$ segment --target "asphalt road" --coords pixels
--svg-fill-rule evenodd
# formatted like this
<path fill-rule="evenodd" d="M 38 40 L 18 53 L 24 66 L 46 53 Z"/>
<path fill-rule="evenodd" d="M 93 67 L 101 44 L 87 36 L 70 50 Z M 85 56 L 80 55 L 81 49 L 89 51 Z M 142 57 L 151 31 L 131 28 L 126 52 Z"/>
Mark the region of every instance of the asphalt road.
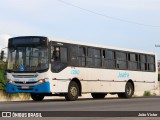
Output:
<path fill-rule="evenodd" d="M 65 99 L 54 99 L 44 100 L 40 102 L 31 101 L 10 101 L 0 102 L 0 111 L 43 111 L 75 111 L 97 111 L 97 114 L 99 111 L 122 111 L 124 115 L 125 119 L 123 118 L 125 120 L 126 118 L 127 120 L 125 111 L 141 111 L 142 113 L 146 111 L 160 111 L 160 96 L 155 96 L 157 97 L 142 97 L 127 99 L 111 98 L 107 98 L 99 100 L 91 99 L 92 98 L 86 99 L 78 99 L 77 101 L 73 101 L 69 102 L 70 101 L 65 101 Z M 160 119 L 160 116 L 158 119 L 157 117 L 153 119 L 152 117 L 145 117 L 145 119 L 152 120 L 156 120 Z M 87 117 L 86 120 L 91 119 L 91 117 Z M 97 119 L 99 118 L 95 117 L 92 119 Z M 138 117 L 137 120 L 138 120 L 141 118 L 137 116 Z M 131 120 L 132 120 L 132 118 L 128 118 Z M 60 117 L 56 118 L 59 119 L 59 118 Z M 106 117 L 102 118 L 105 119 L 105 118 Z M 95 114 L 96 114 L 96 113 L 92 113 Z"/>

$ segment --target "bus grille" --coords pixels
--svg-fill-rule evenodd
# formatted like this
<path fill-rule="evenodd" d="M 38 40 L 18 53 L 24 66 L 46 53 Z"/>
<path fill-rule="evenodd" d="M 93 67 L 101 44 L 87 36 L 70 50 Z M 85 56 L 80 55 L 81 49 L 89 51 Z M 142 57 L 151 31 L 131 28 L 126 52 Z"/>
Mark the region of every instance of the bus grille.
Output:
<path fill-rule="evenodd" d="M 39 81 L 32 81 L 34 82 L 28 81 L 29 82 L 25 81 L 27 82 L 16 81 L 13 83 L 20 84 L 34 84 L 38 82 Z"/>
<path fill-rule="evenodd" d="M 38 76 L 36 75 L 13 75 L 13 77 L 18 78 L 34 78 Z"/>

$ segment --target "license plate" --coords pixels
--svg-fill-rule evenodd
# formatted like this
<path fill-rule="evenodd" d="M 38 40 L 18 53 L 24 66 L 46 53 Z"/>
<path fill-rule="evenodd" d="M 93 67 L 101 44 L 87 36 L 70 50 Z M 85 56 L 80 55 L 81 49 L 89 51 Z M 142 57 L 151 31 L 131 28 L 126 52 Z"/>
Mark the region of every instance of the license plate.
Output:
<path fill-rule="evenodd" d="M 21 89 L 29 89 L 29 86 L 21 86 Z"/>

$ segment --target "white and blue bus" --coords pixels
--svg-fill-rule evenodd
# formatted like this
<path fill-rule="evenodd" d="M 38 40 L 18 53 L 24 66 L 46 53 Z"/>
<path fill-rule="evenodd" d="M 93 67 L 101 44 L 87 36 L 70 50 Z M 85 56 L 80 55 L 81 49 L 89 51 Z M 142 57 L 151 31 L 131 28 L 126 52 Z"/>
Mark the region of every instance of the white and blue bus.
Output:
<path fill-rule="evenodd" d="M 76 42 L 70 42 L 62 40 L 54 39 L 50 39 L 46 37 L 36 36 L 24 36 L 18 37 L 10 38 L 8 44 L 8 54 L 7 77 L 7 82 L 6 84 L 8 93 L 30 93 L 33 100 L 38 101 L 43 100 L 44 96 L 65 96 L 66 100 L 71 101 L 77 100 L 79 95 L 80 96 L 85 93 L 91 93 L 92 97 L 96 99 L 104 98 L 108 94 L 117 94 L 121 98 L 131 98 L 134 93 L 140 91 L 147 91 L 155 89 L 157 85 L 158 79 L 158 73 L 157 68 L 156 57 L 154 53 L 148 52 L 144 52 L 135 50 L 123 49 L 111 47 L 96 45 L 89 44 Z"/>

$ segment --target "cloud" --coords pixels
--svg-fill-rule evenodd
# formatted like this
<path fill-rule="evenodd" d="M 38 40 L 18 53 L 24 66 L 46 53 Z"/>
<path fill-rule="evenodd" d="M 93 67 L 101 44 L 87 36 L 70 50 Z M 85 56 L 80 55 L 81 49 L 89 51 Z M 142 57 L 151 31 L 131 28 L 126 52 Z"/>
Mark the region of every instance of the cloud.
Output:
<path fill-rule="evenodd" d="M 7 34 L 0 34 L 0 50 L 2 50 L 2 49 L 7 47 L 8 45 L 8 39 L 12 37 L 11 36 Z M 4 51 L 7 51 L 5 48 Z"/>
<path fill-rule="evenodd" d="M 38 29 L 37 27 L 32 24 L 34 23 L 30 24 L 32 23 L 27 23 L 27 21 L 24 21 L 16 18 L 14 19 L 10 19 L 6 17 L 4 19 L 3 16 L 0 20 L 0 27 L 1 25 L 0 31 L 0 35 L 3 34 L 3 35 L 7 33 L 8 34 L 12 36 L 13 37 L 20 36 L 33 35 L 37 35 Z"/>

